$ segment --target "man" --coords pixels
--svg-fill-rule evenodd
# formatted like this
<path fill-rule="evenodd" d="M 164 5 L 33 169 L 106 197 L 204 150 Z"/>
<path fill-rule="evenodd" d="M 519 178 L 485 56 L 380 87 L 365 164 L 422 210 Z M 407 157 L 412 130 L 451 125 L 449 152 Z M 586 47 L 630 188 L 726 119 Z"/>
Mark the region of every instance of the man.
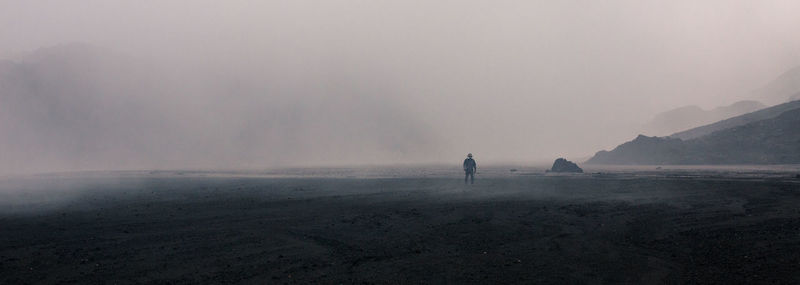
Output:
<path fill-rule="evenodd" d="M 474 175 L 477 169 L 477 166 L 475 161 L 472 157 L 474 156 L 470 153 L 469 153 L 464 161 L 463 166 L 463 168 L 465 172 L 465 178 L 464 183 L 466 184 L 467 183 L 467 179 L 470 178 L 471 184 L 474 184 Z"/>

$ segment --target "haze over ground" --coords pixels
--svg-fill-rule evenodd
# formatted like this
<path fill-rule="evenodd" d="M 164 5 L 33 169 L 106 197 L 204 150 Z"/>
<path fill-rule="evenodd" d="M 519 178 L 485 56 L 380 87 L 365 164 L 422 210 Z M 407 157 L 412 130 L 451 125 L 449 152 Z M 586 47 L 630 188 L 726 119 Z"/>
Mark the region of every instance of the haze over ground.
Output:
<path fill-rule="evenodd" d="M 0 127 L 0 173 L 94 169 L 171 168 L 247 168 L 316 165 L 419 163 L 458 163 L 467 152 L 475 153 L 479 163 L 552 161 L 555 157 L 582 158 L 635 137 L 637 127 L 659 112 L 692 103 L 708 109 L 750 97 L 750 92 L 800 63 L 800 4 L 795 1 L 606 1 L 602 2 L 456 1 L 340 1 L 328 2 L 306 1 L 181 1 L 159 2 L 125 1 L 0 1 L 0 57 L 12 60 L 16 69 L 51 73 L 24 73 L 34 82 L 46 82 L 47 89 L 0 87 L 4 113 Z M 91 68 L 70 72 L 87 52 L 103 60 L 85 64 Z M 36 54 L 54 54 L 72 59 L 58 66 Z M 128 81 L 108 74 L 136 78 Z"/>

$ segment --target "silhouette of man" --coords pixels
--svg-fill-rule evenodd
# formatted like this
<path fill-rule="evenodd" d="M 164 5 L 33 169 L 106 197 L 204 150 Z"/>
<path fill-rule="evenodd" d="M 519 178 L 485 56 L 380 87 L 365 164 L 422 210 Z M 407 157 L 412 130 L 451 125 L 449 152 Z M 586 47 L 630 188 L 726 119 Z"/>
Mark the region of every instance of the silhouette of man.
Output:
<path fill-rule="evenodd" d="M 475 161 L 472 157 L 474 156 L 470 153 L 469 153 L 464 161 L 463 166 L 463 168 L 465 172 L 465 177 L 464 181 L 465 185 L 467 183 L 467 179 L 470 178 L 471 184 L 474 184 L 474 175 L 477 169 L 477 166 Z"/>

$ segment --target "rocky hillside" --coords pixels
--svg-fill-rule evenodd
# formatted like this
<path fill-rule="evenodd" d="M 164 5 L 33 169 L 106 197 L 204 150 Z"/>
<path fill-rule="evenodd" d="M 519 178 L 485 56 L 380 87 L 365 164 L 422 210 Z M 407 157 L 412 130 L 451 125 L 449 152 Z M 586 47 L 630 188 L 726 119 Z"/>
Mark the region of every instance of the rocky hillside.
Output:
<path fill-rule="evenodd" d="M 789 164 L 800 163 L 800 107 L 782 113 L 773 118 L 756 121 L 714 132 L 710 134 L 689 140 L 667 137 L 649 137 L 641 135 L 632 141 L 623 144 L 611 151 L 601 151 L 585 163 L 594 164 L 662 165 L 687 164 Z"/>
<path fill-rule="evenodd" d="M 800 108 L 800 101 L 792 101 L 789 102 L 763 109 L 750 113 L 734 117 L 707 125 L 672 134 L 670 137 L 685 140 L 697 138 L 710 134 L 716 131 L 727 129 L 766 119 L 774 118 L 789 110 Z"/>
<path fill-rule="evenodd" d="M 665 136 L 680 131 L 704 125 L 725 119 L 755 111 L 767 107 L 758 101 L 746 101 L 737 102 L 727 106 L 722 106 L 709 110 L 705 110 L 697 106 L 687 106 L 674 109 L 655 115 L 653 119 L 643 126 L 643 132 L 650 135 Z"/>

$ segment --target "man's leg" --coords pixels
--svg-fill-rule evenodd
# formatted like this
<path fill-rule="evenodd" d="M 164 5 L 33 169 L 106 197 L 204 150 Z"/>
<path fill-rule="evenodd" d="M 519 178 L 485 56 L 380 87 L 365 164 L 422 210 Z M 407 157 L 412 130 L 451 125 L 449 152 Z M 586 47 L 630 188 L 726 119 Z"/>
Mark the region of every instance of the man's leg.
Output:
<path fill-rule="evenodd" d="M 470 172 L 471 185 L 472 184 L 474 184 L 474 171 L 472 172 Z"/>
<path fill-rule="evenodd" d="M 467 181 L 467 180 L 469 176 L 469 172 L 465 171 L 465 175 L 464 182 L 466 185 Z"/>

